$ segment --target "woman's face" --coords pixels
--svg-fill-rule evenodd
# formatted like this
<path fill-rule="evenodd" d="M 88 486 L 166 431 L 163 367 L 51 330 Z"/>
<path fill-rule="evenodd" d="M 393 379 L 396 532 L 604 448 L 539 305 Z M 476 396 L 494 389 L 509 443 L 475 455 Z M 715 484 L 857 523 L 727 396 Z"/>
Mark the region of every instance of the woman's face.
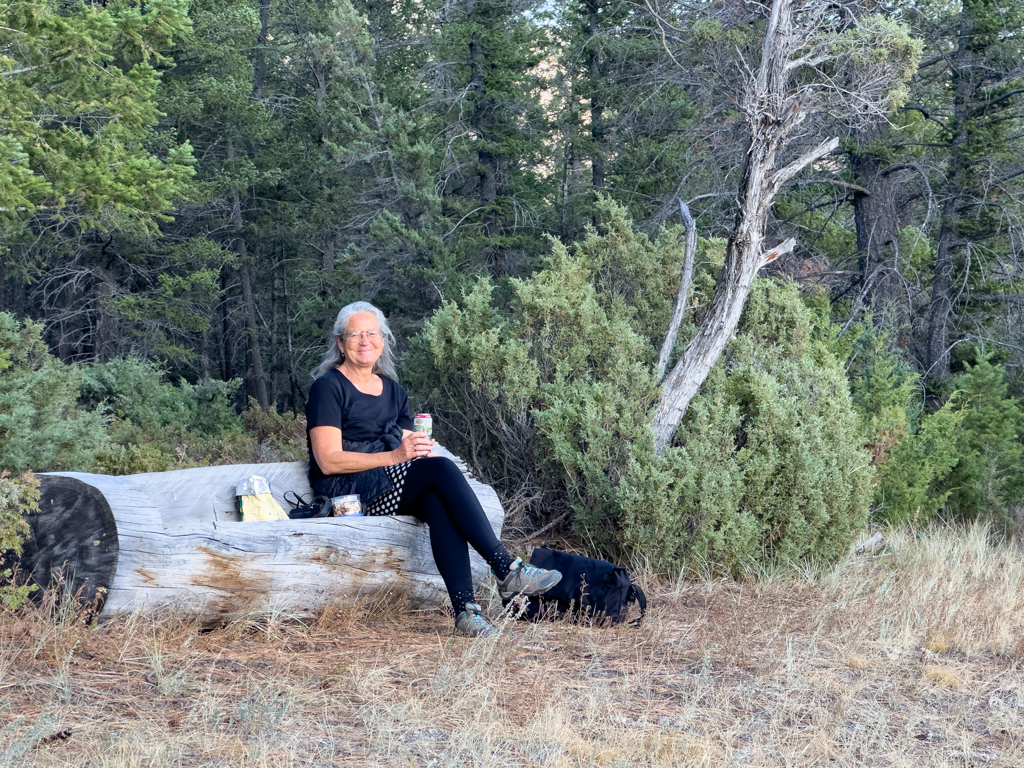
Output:
<path fill-rule="evenodd" d="M 373 366 L 382 354 L 384 344 L 379 325 L 374 314 L 370 312 L 362 312 L 352 315 L 341 338 L 337 341 L 347 359 L 360 366 Z"/>

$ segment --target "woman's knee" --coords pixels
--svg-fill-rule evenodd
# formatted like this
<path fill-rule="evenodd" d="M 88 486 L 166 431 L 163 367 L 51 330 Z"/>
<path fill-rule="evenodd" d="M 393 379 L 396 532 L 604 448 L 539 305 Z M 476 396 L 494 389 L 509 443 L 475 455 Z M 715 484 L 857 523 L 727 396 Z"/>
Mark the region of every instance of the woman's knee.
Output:
<path fill-rule="evenodd" d="M 453 461 L 446 457 L 434 456 L 436 457 L 425 457 L 414 461 L 410 470 L 415 469 L 420 476 L 439 485 L 456 482 L 465 481 L 463 473 Z"/>

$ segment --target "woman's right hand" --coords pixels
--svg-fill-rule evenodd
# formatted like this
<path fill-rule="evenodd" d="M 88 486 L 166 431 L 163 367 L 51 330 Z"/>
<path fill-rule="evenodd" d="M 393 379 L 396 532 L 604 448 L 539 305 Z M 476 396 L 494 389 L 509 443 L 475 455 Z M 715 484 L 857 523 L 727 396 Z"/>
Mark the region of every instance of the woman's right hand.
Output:
<path fill-rule="evenodd" d="M 424 433 L 412 432 L 404 436 L 399 447 L 391 452 L 394 464 L 401 463 L 429 455 L 435 442 Z"/>

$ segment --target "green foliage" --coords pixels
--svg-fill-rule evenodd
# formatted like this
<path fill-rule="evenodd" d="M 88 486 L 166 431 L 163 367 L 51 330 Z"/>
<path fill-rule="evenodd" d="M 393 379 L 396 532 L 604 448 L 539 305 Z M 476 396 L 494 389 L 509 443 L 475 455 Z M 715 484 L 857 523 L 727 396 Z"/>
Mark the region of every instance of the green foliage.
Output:
<path fill-rule="evenodd" d="M 23 0 L 7 4 L 0 36 L 0 70 L 0 107 L 4 128 L 0 151 L 5 160 L 0 171 L 0 214 L 10 224 L 26 222 L 37 206 L 46 206 L 48 215 L 79 215 L 86 227 L 137 226 L 150 227 L 165 217 L 191 177 L 192 151 L 187 143 L 169 148 L 164 159 L 154 155 L 146 144 L 159 117 L 156 101 L 160 66 L 169 63 L 157 52 L 188 31 L 186 4 L 180 0 L 157 0 L 143 5 L 127 0 L 100 5 L 60 3 L 54 0 Z"/>
<path fill-rule="evenodd" d="M 963 412 L 956 402 L 949 402 L 933 413 L 924 412 L 918 377 L 910 368 L 886 331 L 875 328 L 869 316 L 859 326 L 859 335 L 854 346 L 849 373 L 854 404 L 860 416 L 863 429 L 876 471 L 875 504 L 876 518 L 893 523 L 910 521 L 924 525 L 941 510 L 948 494 L 941 489 L 957 459 L 957 438 Z"/>
<path fill-rule="evenodd" d="M 241 437 L 241 422 L 231 405 L 240 381 L 223 382 L 207 381 L 197 385 L 182 381 L 173 384 L 165 380 L 165 373 L 156 364 L 132 358 L 124 358 L 82 367 L 81 403 L 91 411 L 102 414 L 109 422 L 108 431 L 112 444 L 95 458 L 97 469 L 108 474 L 130 474 L 140 472 L 165 471 L 190 464 L 188 452 L 190 446 L 229 436 Z"/>
<path fill-rule="evenodd" d="M 635 441 L 645 439 L 648 426 L 647 411 L 657 395 L 650 365 L 656 353 L 636 326 L 651 334 L 655 318 L 667 323 L 673 300 L 668 286 L 680 265 L 679 232 L 669 230 L 656 242 L 633 232 L 623 209 L 607 200 L 600 203 L 601 231 L 591 231 L 583 243 L 570 250 L 555 241 L 546 268 L 527 280 L 512 280 L 505 298 L 488 279 L 481 280 L 458 302 L 447 302 L 426 325 L 413 362 L 413 386 L 440 381 L 431 394 L 432 409 L 454 428 L 438 430 L 458 448 L 457 434 L 466 435 L 468 454 L 508 496 L 534 495 L 536 507 L 574 510 L 578 526 L 610 550 L 616 543 L 606 526 L 617 518 L 613 488 Z M 649 279 L 649 293 L 640 290 Z"/>
<path fill-rule="evenodd" d="M 1015 510 L 1024 504 L 1024 403 L 1008 394 L 1008 384 L 1003 367 L 983 358 L 953 379 L 952 384 L 963 403 L 964 414 L 958 433 L 957 448 L 958 460 L 945 483 L 948 514 L 968 520 L 989 516 L 1005 528 L 1020 527 L 1021 521 L 1015 517 Z"/>
<path fill-rule="evenodd" d="M 925 43 L 917 38 L 907 24 L 900 20 L 879 15 L 873 15 L 859 19 L 858 23 L 833 36 L 830 42 L 830 52 L 838 64 L 848 70 L 846 74 L 859 88 L 869 91 L 880 82 L 888 85 L 883 104 L 890 110 L 895 110 L 906 102 L 909 96 L 909 84 L 916 74 Z M 879 76 L 884 70 L 890 70 L 890 78 L 884 78 Z"/>
<path fill-rule="evenodd" d="M 4 554 L 11 553 L 16 556 L 22 554 L 24 538 L 29 532 L 29 527 L 24 519 L 25 515 L 38 511 L 38 482 L 31 473 L 27 472 L 20 477 L 12 477 L 9 472 L 3 470 L 0 474 L 0 603 L 9 608 L 16 609 L 25 601 L 30 593 L 37 588 L 33 585 L 19 585 L 9 583 L 14 575 L 14 569 L 5 565 Z"/>
<path fill-rule="evenodd" d="M 922 526 L 938 516 L 968 520 L 988 517 L 1009 530 L 1019 526 L 1015 511 L 1024 501 L 1024 476 L 1019 469 L 1024 458 L 1024 407 L 1011 395 L 1004 368 L 982 355 L 950 382 L 951 395 L 935 408 L 925 408 L 918 380 L 884 331 L 873 329 L 869 318 L 856 345 L 850 372 L 854 403 L 860 415 L 878 477 L 875 494 L 876 518 L 892 523 L 909 522 Z"/>
<path fill-rule="evenodd" d="M 229 382 L 208 381 L 195 385 L 182 381 L 173 384 L 164 380 L 164 374 L 156 364 L 133 358 L 124 358 L 82 367 L 81 403 L 90 410 L 99 412 L 119 422 L 129 422 L 147 435 L 155 436 L 169 429 L 175 429 L 207 436 L 217 435 L 241 427 L 231 402 L 240 383 L 237 379 Z"/>
<path fill-rule="evenodd" d="M 105 473 L 118 474 L 158 471 L 218 463 L 258 463 L 268 461 L 294 461 L 306 458 L 304 420 L 260 408 L 254 399 L 249 399 L 248 408 L 239 418 L 232 404 L 240 384 L 237 379 L 229 382 L 207 381 L 197 384 L 167 381 L 165 373 L 155 364 L 130 358 L 82 367 L 82 402 L 109 419 L 110 447 L 96 456 L 97 468 Z"/>
<path fill-rule="evenodd" d="M 837 557 L 867 519 L 872 471 L 840 363 L 830 351 L 831 332 L 818 330 L 794 287 L 760 282 L 749 304 L 740 334 L 692 406 L 679 436 L 680 445 L 663 460 L 653 457 L 649 412 L 658 395 L 652 370 L 660 328 L 666 326 L 673 303 L 672 289 L 681 256 L 678 230 L 665 231 L 656 242 L 633 231 L 624 209 L 604 201 L 601 226 L 571 250 L 555 242 L 546 268 L 527 280 L 511 281 L 511 297 L 503 301 L 490 280 L 482 280 L 459 302 L 447 302 L 427 324 L 413 362 L 417 377 L 441 383 L 432 392 L 432 410 L 454 429 L 442 433 L 453 444 L 463 434 L 469 454 L 507 496 L 523 495 L 527 485 L 549 512 L 572 509 L 574 528 L 607 552 L 629 550 L 642 554 L 658 570 L 676 570 L 682 563 L 709 560 L 734 571 L 759 558 Z M 714 284 L 704 266 L 695 281 L 695 303 L 706 301 Z"/>
<path fill-rule="evenodd" d="M 41 328 L 30 321 L 22 323 L 7 313 L 0 314 L 0 464 L 5 470 L 19 472 L 27 469 L 96 471 L 113 474 L 129 474 L 220 463 L 298 460 L 305 457 L 304 425 L 300 419 L 260 409 L 252 402 L 243 419 L 236 415 L 233 403 L 240 381 L 171 382 L 155 363 L 129 358 L 84 366 L 64 364 L 51 355 L 41 337 Z"/>
<path fill-rule="evenodd" d="M 908 522 L 922 526 L 940 514 L 950 494 L 948 478 L 959 457 L 963 413 L 957 401 L 949 402 L 933 413 L 921 413 L 920 404 L 910 400 L 908 407 L 907 434 L 889 451 L 886 463 L 880 467 L 876 498 L 879 520 L 895 524 Z"/>
<path fill-rule="evenodd" d="M 676 570 L 682 564 L 712 563 L 738 573 L 767 558 L 793 563 L 804 558 L 834 559 L 843 555 L 868 518 L 872 473 L 869 454 L 860 447 L 862 431 L 851 401 L 841 363 L 829 350 L 831 331 L 820 332 L 794 286 L 763 280 L 756 282 L 735 339 L 691 405 L 676 437 L 677 447 L 670 448 L 663 459 L 652 456 L 648 445 L 638 444 L 617 492 L 622 518 L 622 538 L 630 548 L 642 554 L 657 570 Z"/>
<path fill-rule="evenodd" d="M 76 408 L 82 374 L 76 367 L 64 364 L 51 355 L 41 336 L 42 327 L 31 321 L 21 322 L 8 313 L 0 313 L 0 408 L 0 468 L 20 473 L 28 469 L 50 471 L 90 467 L 96 452 L 105 442 L 105 421 L 99 414 L 86 412 Z"/>

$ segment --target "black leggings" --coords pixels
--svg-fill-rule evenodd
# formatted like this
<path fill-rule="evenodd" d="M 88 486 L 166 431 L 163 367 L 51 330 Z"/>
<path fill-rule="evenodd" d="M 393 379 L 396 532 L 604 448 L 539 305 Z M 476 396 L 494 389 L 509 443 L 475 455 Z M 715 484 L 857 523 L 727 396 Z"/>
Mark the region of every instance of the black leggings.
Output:
<path fill-rule="evenodd" d="M 495 535 L 478 500 L 461 471 L 450 459 L 443 457 L 424 457 L 411 462 L 401 494 L 401 498 L 396 514 L 414 516 L 428 525 L 432 551 L 437 568 L 446 586 L 456 613 L 461 611 L 463 603 L 474 601 L 468 546 L 472 546 L 499 574 L 506 570 L 511 557 Z"/>

